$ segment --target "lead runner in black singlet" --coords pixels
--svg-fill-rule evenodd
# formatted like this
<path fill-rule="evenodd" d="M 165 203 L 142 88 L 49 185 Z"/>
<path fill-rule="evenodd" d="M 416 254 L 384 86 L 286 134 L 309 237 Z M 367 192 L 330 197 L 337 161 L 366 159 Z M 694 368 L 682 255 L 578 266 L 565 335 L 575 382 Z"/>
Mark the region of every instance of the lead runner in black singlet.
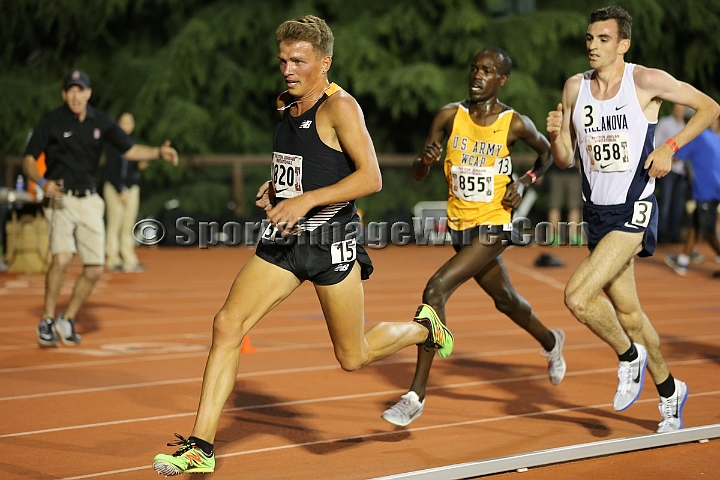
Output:
<path fill-rule="evenodd" d="M 299 279 L 309 280 L 318 285 L 331 285 L 339 283 L 349 275 L 355 262 L 359 263 L 362 280 L 369 278 L 373 268 L 370 258 L 364 248 L 362 231 L 354 200 L 313 207 L 297 224 L 290 235 L 283 236 L 275 225 L 270 225 L 263 235 L 255 253 L 261 258 L 295 274 Z M 281 111 L 282 117 L 274 133 L 273 146 L 272 179 L 268 187 L 275 197 L 273 205 L 302 195 L 306 192 L 336 184 L 356 171 L 354 163 L 347 153 L 333 148 L 323 142 L 317 131 L 317 111 L 332 96 L 344 91 L 333 82 L 326 86 L 320 98 L 306 112 L 294 117 L 291 112 Z M 283 98 L 289 95 L 285 93 L 281 96 L 282 108 L 286 106 Z"/>
<path fill-rule="evenodd" d="M 152 464 L 158 473 L 168 475 L 214 471 L 213 443 L 223 406 L 235 384 L 242 338 L 263 316 L 287 297 L 305 280 L 313 282 L 328 328 L 336 357 L 344 371 L 353 371 L 390 355 L 407 346 L 423 343 L 434 346 L 442 357 L 452 351 L 453 337 L 438 319 L 416 316 L 415 321 L 379 323 L 364 333 L 364 300 L 361 280 L 369 275 L 372 265 L 362 245 L 362 236 L 345 235 L 345 227 L 358 220 L 354 200 L 381 189 L 381 177 L 373 144 L 365 125 L 361 109 L 353 97 L 327 80 L 327 73 L 332 63 L 333 34 L 323 20 L 312 15 L 284 22 L 277 30 L 280 69 L 288 89 L 278 97 L 277 107 L 283 116 L 274 136 L 273 178 L 259 189 L 256 205 L 266 210 L 271 227 L 265 233 L 255 255 L 245 264 L 235 280 L 225 303 L 214 319 L 212 343 L 205 370 L 199 407 L 191 436 L 187 439 L 180 437 L 179 448 L 173 455 L 158 454 Z M 341 234 L 324 242 L 321 232 L 334 224 Z"/>

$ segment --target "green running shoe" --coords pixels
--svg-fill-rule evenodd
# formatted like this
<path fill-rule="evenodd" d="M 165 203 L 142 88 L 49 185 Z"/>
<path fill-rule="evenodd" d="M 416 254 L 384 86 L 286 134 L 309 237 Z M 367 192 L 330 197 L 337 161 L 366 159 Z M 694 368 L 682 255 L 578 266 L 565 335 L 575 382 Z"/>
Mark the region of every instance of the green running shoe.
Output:
<path fill-rule="evenodd" d="M 443 324 L 432 307 L 426 304 L 421 304 L 418 308 L 414 320 L 429 329 L 428 339 L 425 341 L 424 345 L 429 348 L 434 348 L 441 357 L 444 358 L 450 355 L 454 346 L 454 339 L 452 334 L 448 328 Z"/>
<path fill-rule="evenodd" d="M 172 476 L 187 473 L 213 473 L 215 466 L 215 459 L 214 455 L 207 456 L 194 442 L 187 440 L 177 433 L 175 435 L 180 441 L 166 444 L 169 446 L 181 446 L 173 455 L 160 454 L 156 455 L 153 461 L 153 467 L 158 474 L 168 476 Z"/>

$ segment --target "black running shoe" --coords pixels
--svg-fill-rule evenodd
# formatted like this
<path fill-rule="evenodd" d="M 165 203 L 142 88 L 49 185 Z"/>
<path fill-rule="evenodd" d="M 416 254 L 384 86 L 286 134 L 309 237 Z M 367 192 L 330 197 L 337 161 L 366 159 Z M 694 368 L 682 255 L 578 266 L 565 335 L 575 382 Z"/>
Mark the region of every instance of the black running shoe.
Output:
<path fill-rule="evenodd" d="M 37 332 L 38 342 L 41 347 L 53 347 L 57 346 L 59 341 L 54 328 L 54 323 L 52 318 L 43 318 L 40 322 L 37 328 Z"/>

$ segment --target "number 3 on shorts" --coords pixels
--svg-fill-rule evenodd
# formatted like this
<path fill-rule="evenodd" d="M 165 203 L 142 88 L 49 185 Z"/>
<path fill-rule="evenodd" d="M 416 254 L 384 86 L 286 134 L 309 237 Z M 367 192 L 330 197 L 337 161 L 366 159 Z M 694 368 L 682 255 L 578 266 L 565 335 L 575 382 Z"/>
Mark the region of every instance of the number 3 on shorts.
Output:
<path fill-rule="evenodd" d="M 634 226 L 635 225 L 642 227 L 647 227 L 650 220 L 652 207 L 652 202 L 646 201 L 636 201 L 634 204 L 634 210 L 631 222 Z"/>
<path fill-rule="evenodd" d="M 355 260 L 356 256 L 356 240 L 353 239 L 343 241 L 334 243 L 331 246 L 331 252 L 332 264 L 347 263 Z"/>

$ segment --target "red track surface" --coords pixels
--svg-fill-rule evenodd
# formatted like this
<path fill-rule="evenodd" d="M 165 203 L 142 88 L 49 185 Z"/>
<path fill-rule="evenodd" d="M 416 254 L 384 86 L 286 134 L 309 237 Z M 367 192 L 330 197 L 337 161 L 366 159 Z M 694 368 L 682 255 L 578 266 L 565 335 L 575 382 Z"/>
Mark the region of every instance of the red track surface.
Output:
<path fill-rule="evenodd" d="M 659 420 L 657 393 L 648 375 L 639 401 L 629 410 L 616 414 L 610 405 L 617 382 L 614 352 L 569 314 L 563 303 L 563 286 L 574 268 L 586 254 L 585 248 L 512 248 L 503 255 L 514 284 L 548 327 L 565 329 L 568 374 L 560 386 L 551 386 L 537 342 L 497 311 L 487 296 L 473 283 L 459 288 L 447 306 L 449 324 L 457 340 L 453 356 L 435 361 L 424 414 L 407 428 L 396 428 L 380 419 L 380 413 L 408 390 L 414 366 L 414 347 L 355 373 L 343 372 L 337 364 L 313 289 L 305 283 L 249 334 L 256 353 L 242 355 L 236 388 L 227 404 L 216 440 L 217 468 L 211 479 L 364 479 L 581 443 L 653 433 Z M 0 477 L 6 479 L 106 478 L 115 480 L 157 478 L 150 466 L 154 454 L 173 450 L 165 445 L 176 432 L 189 436 L 197 404 L 214 314 L 221 305 L 237 272 L 253 250 L 227 247 L 207 249 L 142 248 L 138 253 L 149 270 L 142 274 L 104 275 L 78 320 L 82 346 L 38 349 L 34 329 L 41 314 L 43 275 L 0 275 L 0 447 Z M 636 262 L 641 301 L 663 340 L 663 351 L 674 375 L 688 383 L 691 392 L 685 411 L 686 427 L 720 423 L 720 281 L 708 275 L 720 266 L 708 261 L 680 278 L 663 264 L 664 249 L 651 258 Z M 535 469 L 504 475 L 523 479 L 720 478 L 720 440 L 696 443 Z M 392 247 L 371 253 L 377 269 L 365 286 L 367 323 L 408 320 L 414 313 L 426 280 L 453 251 L 447 247 Z M 550 252 L 568 264 L 563 268 L 534 268 L 533 261 L 542 252 Z M 74 263 L 60 301 L 65 302 L 80 267 Z"/>

